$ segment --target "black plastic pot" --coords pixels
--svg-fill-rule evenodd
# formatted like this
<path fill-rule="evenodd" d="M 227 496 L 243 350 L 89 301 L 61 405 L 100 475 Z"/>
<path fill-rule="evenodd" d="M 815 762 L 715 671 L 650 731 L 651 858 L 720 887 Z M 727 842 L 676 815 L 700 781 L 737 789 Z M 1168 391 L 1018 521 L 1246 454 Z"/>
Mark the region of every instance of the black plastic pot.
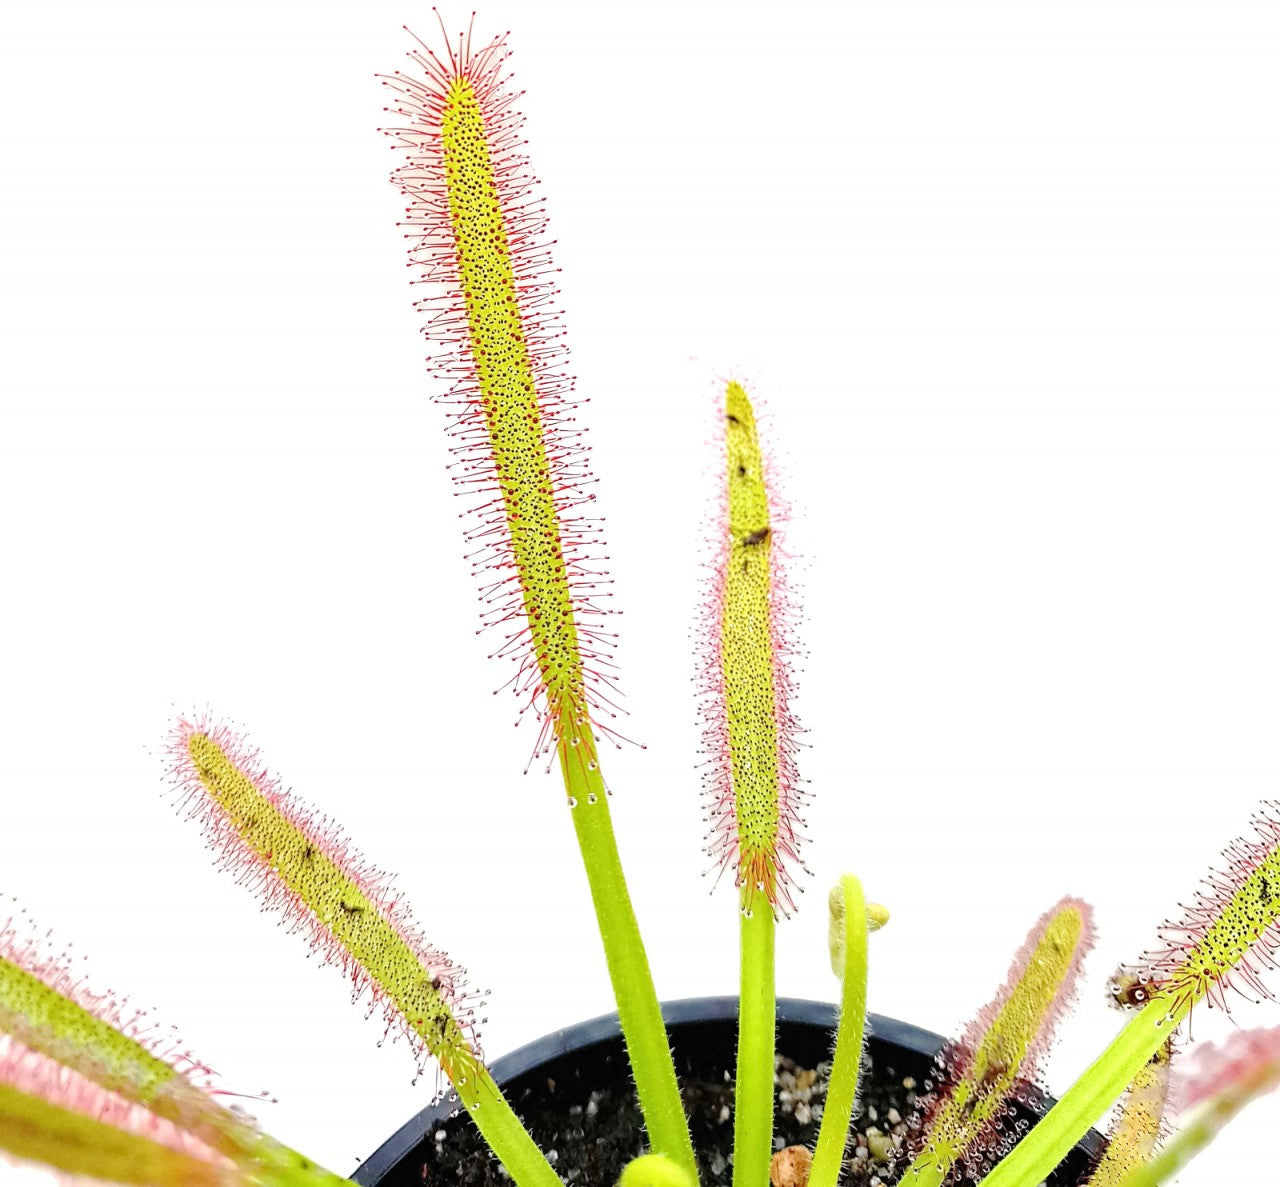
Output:
<path fill-rule="evenodd" d="M 617 1015 L 613 1013 L 556 1031 L 495 1061 L 490 1070 L 518 1112 L 530 1092 L 546 1094 L 548 1081 L 554 1081 L 567 1104 L 566 1086 L 581 1085 L 586 1093 L 595 1088 L 618 1089 L 631 1083 Z M 669 1002 L 662 1007 L 679 1073 L 705 1073 L 713 1066 L 731 1066 L 736 1044 L 738 998 L 714 997 Z M 364 1187 L 422 1187 L 424 1180 L 435 1178 L 422 1170 L 433 1161 L 433 1133 L 444 1124 L 471 1124 L 465 1117 L 450 1121 L 456 1107 L 443 1103 L 426 1108 L 404 1125 L 356 1170 L 352 1178 Z M 943 1036 L 874 1013 L 868 1016 L 870 1059 L 875 1069 L 892 1068 L 900 1076 L 913 1076 L 923 1085 L 944 1042 Z M 829 1058 L 836 1014 L 833 1004 L 781 997 L 777 1002 L 778 1050 L 806 1067 Z M 1079 1183 L 1102 1140 L 1091 1132 L 1050 1181 L 1050 1185 Z M 1051 1098 L 1043 1097 L 1043 1109 L 1052 1104 Z"/>

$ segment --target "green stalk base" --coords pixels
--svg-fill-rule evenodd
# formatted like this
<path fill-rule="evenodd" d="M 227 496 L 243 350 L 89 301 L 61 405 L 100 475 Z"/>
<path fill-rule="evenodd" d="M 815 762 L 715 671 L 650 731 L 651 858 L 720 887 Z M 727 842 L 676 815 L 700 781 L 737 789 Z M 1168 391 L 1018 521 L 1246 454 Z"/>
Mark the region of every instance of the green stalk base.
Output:
<path fill-rule="evenodd" d="M 561 768 L 571 805 L 571 813 L 589 884 L 624 1037 L 652 1150 L 673 1160 L 697 1185 L 698 1175 L 688 1123 L 681 1100 L 671 1052 L 643 942 L 621 866 L 607 801 L 607 792 L 599 769 L 588 769 L 593 758 L 561 746 Z"/>
<path fill-rule="evenodd" d="M 740 922 L 740 979 L 739 1028 L 735 1091 L 733 1187 L 761 1187 L 768 1183 L 772 1151 L 776 1018 L 775 981 L 775 920 L 770 903 L 762 893 L 754 894 L 754 908 L 742 910 Z"/>
<path fill-rule="evenodd" d="M 564 1187 L 560 1179 L 519 1119 L 486 1069 L 480 1066 L 472 1083 L 455 1084 L 455 1089 L 480 1133 L 506 1169 L 517 1187 Z"/>
<path fill-rule="evenodd" d="M 1127 1025 L 1078 1080 L 1002 1162 L 984 1179 L 983 1187 L 1037 1187 L 1062 1160 L 1071 1148 L 1121 1095 L 1135 1075 L 1191 1011 L 1190 998 L 1177 1007 L 1157 995 Z"/>

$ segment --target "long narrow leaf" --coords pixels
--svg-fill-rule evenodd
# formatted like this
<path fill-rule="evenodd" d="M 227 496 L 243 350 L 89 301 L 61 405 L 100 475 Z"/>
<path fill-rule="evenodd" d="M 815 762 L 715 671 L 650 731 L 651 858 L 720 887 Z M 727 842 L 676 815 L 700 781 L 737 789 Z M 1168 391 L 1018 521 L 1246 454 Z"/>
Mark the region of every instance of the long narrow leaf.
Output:
<path fill-rule="evenodd" d="M 1005 1108 L 1020 1083 L 1031 1080 L 1056 1023 L 1073 999 L 1083 958 L 1092 945 L 1091 909 L 1079 899 L 1065 898 L 1039 919 L 1013 962 L 1004 986 L 969 1026 L 962 1042 L 949 1048 L 940 1059 L 941 1087 L 928 1114 L 921 1147 L 903 1179 L 914 1187 L 938 1187 L 960 1162 L 973 1173 L 981 1173 L 1014 1143 L 1015 1133 L 1004 1121 Z"/>
<path fill-rule="evenodd" d="M 171 737 L 172 775 L 189 814 L 200 820 L 220 863 L 257 892 L 266 905 L 281 912 L 294 930 L 302 930 L 325 962 L 338 964 L 354 985 L 354 997 L 366 993 L 382 1005 L 388 1027 L 405 1036 L 421 1062 L 424 1052 L 435 1058 L 479 1128 L 521 1187 L 557 1187 L 559 1180 L 526 1132 L 485 1069 L 474 1033 L 475 996 L 467 993 L 460 969 L 425 941 L 390 878 L 360 857 L 335 825 L 311 811 L 267 774 L 259 755 L 229 728 L 179 720 Z"/>

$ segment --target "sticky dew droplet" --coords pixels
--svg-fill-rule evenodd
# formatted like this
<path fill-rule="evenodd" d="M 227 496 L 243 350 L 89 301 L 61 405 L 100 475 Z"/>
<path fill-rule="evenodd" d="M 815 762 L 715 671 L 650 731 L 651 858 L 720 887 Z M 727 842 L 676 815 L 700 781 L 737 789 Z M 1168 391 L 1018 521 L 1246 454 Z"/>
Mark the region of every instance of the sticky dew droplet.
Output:
<path fill-rule="evenodd" d="M 571 809 L 576 808 L 578 803 L 577 798 L 573 796 L 569 796 L 567 801 L 568 805 Z"/>
<path fill-rule="evenodd" d="M 598 795 L 594 792 L 589 792 L 587 799 L 587 803 L 590 805 L 594 805 L 598 800 Z"/>

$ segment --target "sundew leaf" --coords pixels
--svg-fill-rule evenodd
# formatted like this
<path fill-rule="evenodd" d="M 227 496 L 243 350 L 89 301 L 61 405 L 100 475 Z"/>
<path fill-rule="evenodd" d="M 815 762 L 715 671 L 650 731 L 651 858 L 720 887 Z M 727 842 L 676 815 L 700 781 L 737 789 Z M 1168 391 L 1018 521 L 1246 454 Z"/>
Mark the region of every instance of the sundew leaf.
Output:
<path fill-rule="evenodd" d="M 1222 1041 L 1199 1044 L 1176 1068 L 1170 1092 L 1170 1107 L 1176 1114 L 1183 1115 L 1198 1107 L 1224 1096 L 1234 1096 L 1242 1102 L 1280 1087 L 1280 1027 L 1238 1030 Z"/>
<path fill-rule="evenodd" d="M 162 1031 L 143 1011 L 128 1007 L 128 1000 L 109 993 L 94 993 L 65 952 L 54 954 L 48 941 L 12 917 L 0 929 L 0 1068 L 0 1083 L 95 1120 L 187 1153 L 198 1149 L 205 1158 L 220 1154 L 245 1166 L 258 1166 L 263 1157 L 293 1164 L 299 1170 L 314 1170 L 321 1180 L 333 1178 L 297 1153 L 283 1148 L 217 1099 L 210 1069 L 180 1046 L 173 1032 Z"/>
<path fill-rule="evenodd" d="M 476 546 L 469 559 L 480 581 L 484 624 L 502 635 L 493 655 L 514 663 L 510 685 L 520 702 L 517 721 L 531 711 L 540 722 L 534 753 L 560 765 L 645 1122 L 654 1150 L 675 1158 L 696 1181 L 696 1164 L 657 996 L 618 856 L 597 746 L 604 736 L 621 741 L 607 722 L 618 715 L 612 633 L 604 629 L 610 595 L 600 517 L 590 514 L 594 485 L 560 318 L 546 218 L 520 134 L 523 122 L 506 68 L 507 52 L 501 36 L 477 49 L 469 32 L 439 55 L 422 43 L 409 55 L 414 69 L 382 77 L 397 99 L 390 110 L 404 122 L 384 130 L 405 159 L 392 178 L 409 202 L 404 223 L 434 367 L 452 414 L 454 476 L 475 517 L 467 539 Z"/>
<path fill-rule="evenodd" d="M 739 381 L 730 379 L 723 387 L 723 465 L 719 511 L 712 529 L 711 587 L 704 604 L 698 659 L 703 726 L 704 786 L 708 822 L 707 847 L 718 872 L 733 868 L 743 910 L 755 910 L 758 898 L 776 915 L 793 911 L 793 872 L 803 840 L 801 811 L 807 797 L 795 764 L 799 728 L 793 713 L 796 610 L 784 574 L 786 509 L 774 492 L 748 389 Z"/>
<path fill-rule="evenodd" d="M 292 931 L 302 931 L 324 963 L 336 963 L 353 985 L 353 999 L 365 994 L 382 1006 L 388 1029 L 407 1037 L 422 1070 L 424 1052 L 434 1058 L 477 1126 L 519 1187 L 560 1187 L 560 1180 L 522 1125 L 484 1065 L 475 1034 L 476 996 L 467 992 L 461 969 L 424 941 L 391 878 L 365 861 L 349 844 L 336 825 L 311 811 L 268 775 L 257 751 L 225 725 L 180 719 L 170 737 L 171 775 L 189 815 L 200 820 L 220 864 L 257 892 L 265 905 L 282 913 Z"/>
<path fill-rule="evenodd" d="M 843 1163 L 861 1071 L 865 1032 L 867 977 L 867 936 L 888 922 L 888 910 L 878 903 L 867 903 L 858 877 L 846 873 L 828 895 L 829 917 L 828 944 L 832 967 L 841 984 L 840 1010 L 822 1119 L 807 1177 L 810 1187 L 835 1187 Z"/>
<path fill-rule="evenodd" d="M 521 716 L 532 711 L 541 723 L 534 754 L 580 747 L 593 755 L 593 731 L 611 733 L 600 724 L 617 715 L 612 633 L 603 629 L 609 595 L 600 517 L 584 514 L 595 500 L 585 429 L 576 418 L 578 404 L 557 297 L 547 219 L 520 133 L 524 122 L 510 85 L 502 36 L 477 49 L 468 34 L 441 56 L 422 43 L 409 55 L 415 70 L 381 77 L 397 98 L 387 110 L 405 122 L 382 129 L 405 159 L 392 178 L 409 202 L 403 223 L 423 314 L 432 367 L 451 413 L 453 476 L 476 519 L 466 538 L 477 546 L 469 558 L 481 586 L 483 623 L 503 636 L 493 655 L 516 664 L 508 684 L 519 699 Z"/>
<path fill-rule="evenodd" d="M 1008 1120 L 1008 1107 L 1022 1084 L 1032 1080 L 1055 1026 L 1074 998 L 1082 963 L 1093 942 L 1092 909 L 1076 898 L 1064 898 L 1037 921 L 1012 963 L 1005 983 L 969 1026 L 962 1040 L 939 1055 L 938 1086 L 930 1103 L 915 1158 L 901 1180 L 912 1187 L 938 1187 L 959 1164 L 975 1177 L 987 1170 L 1013 1143 L 1017 1135 Z"/>
<path fill-rule="evenodd" d="M 1201 1000 L 1230 1012 L 1229 992 L 1233 991 L 1251 1001 L 1275 996 L 1263 979 L 1264 972 L 1275 968 L 1280 957 L 1280 932 L 1276 930 L 1280 907 L 1280 804 L 1265 802 L 1252 817 L 1254 834 L 1235 840 L 1223 850 L 1224 868 L 1210 870 L 1179 918 L 1166 922 L 1160 930 L 1160 945 L 1145 954 L 1135 968 L 1148 991 L 1171 1003 L 1174 1011 Z"/>
<path fill-rule="evenodd" d="M 8 1089 L 4 1107 L 19 1112 L 4 1119 L 5 1148 L 17 1157 L 34 1158 L 65 1145 L 73 1162 L 98 1149 L 105 1169 L 133 1156 L 140 1166 L 168 1167 L 164 1174 L 214 1175 L 227 1181 L 249 1174 L 261 1183 L 332 1184 L 343 1181 L 261 1131 L 241 1110 L 226 1107 L 216 1096 L 209 1068 L 180 1047 L 174 1034 L 155 1025 L 144 1011 L 129 1008 L 126 998 L 92 991 L 65 951 L 55 955 L 47 937 L 34 934 L 31 927 L 11 918 L 0 929 L 0 1084 Z M 182 1156 L 176 1161 L 156 1152 L 158 1146 Z M 66 1171 L 71 1164 L 51 1158 L 44 1160 Z M 191 1162 L 203 1164 L 205 1171 L 181 1170 Z"/>
<path fill-rule="evenodd" d="M 183 718 L 177 721 L 169 737 L 170 773 L 182 808 L 202 825 L 217 862 L 282 916 L 291 932 L 301 931 L 323 963 L 336 964 L 353 986 L 353 1000 L 366 994 L 383 1009 L 388 1027 L 405 1036 L 419 1056 L 424 1052 L 435 1058 L 453 1082 L 475 1070 L 481 1060 L 473 1028 L 478 997 L 467 992 L 462 970 L 424 940 L 393 880 L 354 850 L 339 827 L 284 790 L 264 766 L 259 752 L 227 725 Z"/>
<path fill-rule="evenodd" d="M 195 1126 L 210 1116 L 231 1118 L 206 1090 L 213 1085 L 211 1070 L 182 1047 L 173 1032 L 165 1032 L 121 996 L 93 991 L 66 951 L 55 952 L 47 934 L 39 936 L 31 925 L 12 917 L 0 926 L 0 1032 L 9 1036 L 30 1055 L 48 1056 L 49 1066 L 60 1065 L 116 1097 L 142 1106 L 185 1127 Z M 28 1071 L 34 1070 L 31 1058 L 17 1060 Z"/>
<path fill-rule="evenodd" d="M 242 1170 L 227 1160 L 210 1161 L 113 1126 L 0 1082 L 0 1155 L 41 1164 L 65 1174 L 106 1181 L 154 1187 L 225 1187 L 254 1181 Z"/>
<path fill-rule="evenodd" d="M 786 859 L 797 860 L 800 791 L 794 763 L 795 727 L 789 706 L 791 649 L 783 629 L 788 602 L 780 577 L 775 537 L 783 518 L 770 493 L 752 405 L 744 385 L 732 378 L 723 387 L 721 513 L 713 530 L 712 578 L 701 649 L 705 749 L 710 760 L 704 785 L 709 807 L 709 851 L 722 870 L 733 864 L 740 908 L 740 955 L 739 1036 L 735 1084 L 734 1187 L 752 1187 L 768 1178 L 772 1148 L 775 1006 L 775 918 L 793 909 Z"/>

